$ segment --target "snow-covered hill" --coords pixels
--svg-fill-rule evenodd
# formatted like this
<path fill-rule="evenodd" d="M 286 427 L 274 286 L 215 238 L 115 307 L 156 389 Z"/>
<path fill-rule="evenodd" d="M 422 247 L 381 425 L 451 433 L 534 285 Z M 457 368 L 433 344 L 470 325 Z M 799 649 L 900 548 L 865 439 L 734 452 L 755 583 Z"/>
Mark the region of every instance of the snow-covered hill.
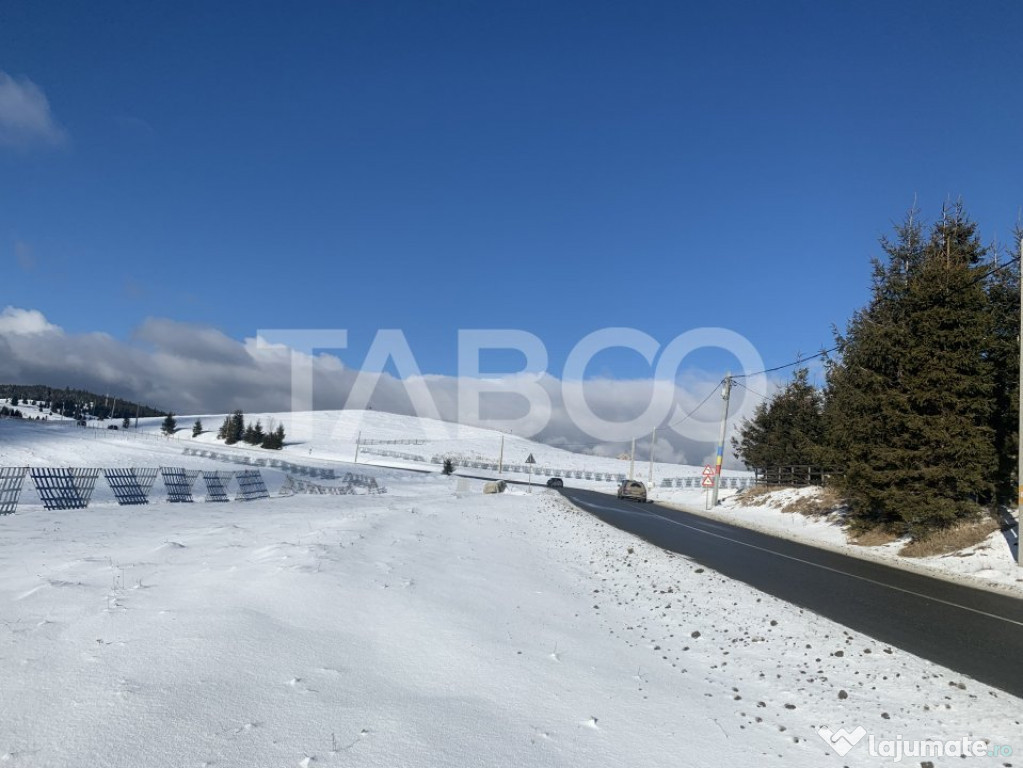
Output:
<path fill-rule="evenodd" d="M 379 470 L 390 492 L 377 496 L 292 496 L 235 504 L 169 504 L 156 496 L 147 507 L 123 507 L 98 499 L 85 510 L 47 511 L 31 503 L 0 519 L 0 763 L 33 768 L 191 766 L 573 766 L 716 766 L 732 762 L 769 766 L 884 765 L 866 737 L 841 759 L 818 731 L 861 728 L 879 743 L 899 739 L 986 740 L 1008 746 L 1019 732 L 1018 700 L 763 595 L 600 523 L 544 489 L 484 497 L 477 481 Z M 0 425 L 0 463 L 146 466 L 209 462 L 180 452 L 190 438 L 131 437 L 77 428 L 40 427 L 7 420 Z M 290 448 L 294 462 L 307 450 L 343 451 L 344 436 Z"/>
<path fill-rule="evenodd" d="M 161 434 L 162 418 L 140 419 L 138 427 L 109 429 L 110 423 L 92 422 L 82 429 L 71 422 L 8 421 L 9 437 L 0 448 L 0 461 L 8 465 L 82 465 L 127 466 L 143 457 L 151 463 L 190 467 L 198 463 L 184 454 L 185 449 L 201 449 L 326 467 L 357 462 L 362 467 L 403 467 L 432 471 L 439 470 L 441 456 L 464 461 L 466 474 L 494 475 L 500 458 L 506 477 L 527 480 L 527 457 L 534 456 L 533 476 L 541 480 L 553 475 L 570 473 L 579 484 L 608 489 L 630 471 L 630 461 L 572 452 L 510 434 L 434 420 L 375 411 L 318 411 L 301 413 L 246 413 L 246 423 L 259 421 L 264 428 L 283 424 L 288 437 L 282 451 L 269 451 L 239 443 L 229 447 L 215 438 L 225 414 L 208 414 L 177 416 L 178 430 L 171 436 Z M 699 477 L 703 467 L 655 462 L 652 467 L 653 485 L 660 485 L 666 478 Z M 633 470 L 635 477 L 648 481 L 652 475 L 648 457 L 637 456 Z M 747 479 L 749 472 L 725 472 L 725 477 Z M 192 425 L 200 419 L 204 432 L 193 438 Z"/>

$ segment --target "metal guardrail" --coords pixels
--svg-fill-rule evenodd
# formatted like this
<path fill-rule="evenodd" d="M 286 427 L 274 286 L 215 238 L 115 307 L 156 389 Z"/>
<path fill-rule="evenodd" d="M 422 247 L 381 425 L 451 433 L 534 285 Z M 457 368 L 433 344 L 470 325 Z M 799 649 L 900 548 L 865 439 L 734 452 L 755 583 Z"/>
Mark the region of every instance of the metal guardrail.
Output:
<path fill-rule="evenodd" d="M 427 463 L 426 458 L 422 455 L 398 451 L 369 448 L 362 448 L 361 452 L 365 454 L 393 458 L 421 463 Z"/>
<path fill-rule="evenodd" d="M 618 483 L 627 478 L 626 474 L 580 469 L 553 468 L 546 466 L 533 465 L 532 474 L 538 477 L 556 477 L 568 479 L 581 479 L 602 482 L 611 482 Z M 519 474 L 530 474 L 529 465 L 522 464 L 506 463 L 499 469 L 498 462 L 484 459 L 468 459 L 456 456 L 434 454 L 429 463 L 441 465 L 447 460 L 451 460 L 455 466 L 470 469 L 478 469 Z"/>
<path fill-rule="evenodd" d="M 687 476 L 661 479 L 660 488 L 702 488 L 703 476 L 698 475 Z M 733 489 L 742 490 L 753 486 L 756 480 L 752 477 L 722 475 L 720 489 Z"/>

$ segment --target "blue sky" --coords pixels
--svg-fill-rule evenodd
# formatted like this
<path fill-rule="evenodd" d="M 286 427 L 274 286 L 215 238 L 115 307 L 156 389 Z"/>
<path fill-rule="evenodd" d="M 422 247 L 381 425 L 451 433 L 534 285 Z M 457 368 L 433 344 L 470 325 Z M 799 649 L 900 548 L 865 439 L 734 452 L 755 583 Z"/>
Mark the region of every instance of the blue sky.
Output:
<path fill-rule="evenodd" d="M 933 221 L 944 201 L 961 195 L 985 238 L 1006 242 L 1023 201 L 1023 43 L 1023 5 L 1013 2 L 796 3 L 341 2 L 288 4 L 156 3 L 55 4 L 10 1 L 0 17 L 0 69 L 12 84 L 46 97 L 49 120 L 0 145 L 0 304 L 36 310 L 70 334 L 101 331 L 128 342 L 149 316 L 211 326 L 238 340 L 265 328 L 346 328 L 351 348 L 339 357 L 357 366 L 377 328 L 403 328 L 424 372 L 454 374 L 458 328 L 522 328 L 544 339 L 556 377 L 569 350 L 587 333 L 609 326 L 634 326 L 663 342 L 700 326 L 724 326 L 749 338 L 770 366 L 819 350 L 868 297 L 869 258 L 878 254 L 877 241 L 916 199 L 924 216 Z M 594 373 L 626 378 L 650 373 L 636 354 L 607 352 L 595 361 Z M 727 367 L 722 356 L 697 355 L 692 365 Z M 514 370 L 517 359 L 495 355 L 488 364 Z"/>

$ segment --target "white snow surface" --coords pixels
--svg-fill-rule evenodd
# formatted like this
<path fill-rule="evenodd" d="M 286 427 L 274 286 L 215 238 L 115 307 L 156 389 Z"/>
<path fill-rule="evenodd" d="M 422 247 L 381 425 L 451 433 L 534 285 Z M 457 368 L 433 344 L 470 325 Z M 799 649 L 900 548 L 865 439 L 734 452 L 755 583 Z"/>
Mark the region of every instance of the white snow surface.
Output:
<path fill-rule="evenodd" d="M 1020 741 L 1021 700 L 818 617 L 605 525 L 541 488 L 485 497 L 476 481 L 373 469 L 389 492 L 378 496 L 290 496 L 249 503 L 166 504 L 158 484 L 147 507 L 120 507 L 99 491 L 85 510 L 45 511 L 27 484 L 17 513 L 0 518 L 0 764 L 16 766 L 579 766 L 857 766 L 894 764 L 868 753 L 865 739 L 841 758 L 817 734 L 819 727 L 862 729 L 877 739 L 987 740 L 998 746 Z M 0 420 L 0 466 L 184 466 L 223 469 L 208 459 L 181 455 L 182 441 Z M 329 463 L 329 440 L 281 451 L 282 459 Z M 273 490 L 281 474 L 264 469 Z M 1013 762 L 980 758 L 987 766 Z"/>

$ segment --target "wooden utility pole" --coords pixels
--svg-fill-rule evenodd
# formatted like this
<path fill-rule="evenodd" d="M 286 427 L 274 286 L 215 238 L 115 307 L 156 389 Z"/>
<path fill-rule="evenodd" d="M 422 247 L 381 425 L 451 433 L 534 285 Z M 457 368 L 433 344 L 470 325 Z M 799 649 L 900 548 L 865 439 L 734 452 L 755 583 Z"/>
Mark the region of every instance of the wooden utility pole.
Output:
<path fill-rule="evenodd" d="M 727 423 L 731 386 L 732 382 L 730 372 L 728 372 L 725 378 L 722 392 L 723 408 L 719 442 L 717 447 L 714 482 L 711 498 L 711 508 L 714 508 L 718 502 L 718 497 L 721 481 L 724 447 L 727 435 Z"/>
<path fill-rule="evenodd" d="M 656 441 L 656 429 L 652 430 L 649 466 L 648 486 L 651 490 L 653 486 L 653 475 L 654 453 L 654 449 Z"/>

